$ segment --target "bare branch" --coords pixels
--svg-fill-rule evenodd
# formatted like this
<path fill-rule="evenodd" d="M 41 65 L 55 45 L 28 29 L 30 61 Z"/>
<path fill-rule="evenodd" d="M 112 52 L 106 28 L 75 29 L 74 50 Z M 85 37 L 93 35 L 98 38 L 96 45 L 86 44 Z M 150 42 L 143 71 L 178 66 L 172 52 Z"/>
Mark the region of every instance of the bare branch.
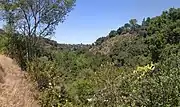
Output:
<path fill-rule="evenodd" d="M 21 10 L 23 11 L 24 17 L 26 21 L 28 28 L 28 36 L 31 36 L 30 30 L 31 28 L 30 22 L 26 13 L 24 9 L 20 6 Z"/>

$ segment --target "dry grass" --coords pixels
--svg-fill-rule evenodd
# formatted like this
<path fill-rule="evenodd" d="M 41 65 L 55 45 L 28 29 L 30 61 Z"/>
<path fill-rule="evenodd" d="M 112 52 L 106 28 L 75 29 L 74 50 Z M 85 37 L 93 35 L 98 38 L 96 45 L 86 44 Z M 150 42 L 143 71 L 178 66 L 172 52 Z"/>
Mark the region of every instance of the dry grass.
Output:
<path fill-rule="evenodd" d="M 13 60 L 5 56 L 1 55 L 0 56 L 0 66 L 1 64 L 0 71 L 0 76 L 4 82 L 0 83 L 0 107 L 39 107 L 39 104 L 38 106 L 37 102 L 34 97 L 36 92 L 34 88 L 33 87 L 32 83 L 29 82 L 25 77 L 25 72 L 21 71 L 21 70 L 17 65 L 13 63 Z M 6 75 L 3 74 L 5 73 Z"/>

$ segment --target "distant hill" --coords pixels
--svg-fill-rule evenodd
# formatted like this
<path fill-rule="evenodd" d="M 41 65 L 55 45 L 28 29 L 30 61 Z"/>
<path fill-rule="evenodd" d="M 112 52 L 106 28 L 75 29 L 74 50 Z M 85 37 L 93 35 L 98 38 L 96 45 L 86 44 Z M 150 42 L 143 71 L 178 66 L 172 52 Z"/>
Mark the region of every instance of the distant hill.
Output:
<path fill-rule="evenodd" d="M 92 45 L 77 44 L 63 44 L 59 43 L 56 41 L 52 40 L 48 38 L 43 38 L 43 37 L 39 39 L 40 42 L 42 46 L 49 49 L 62 50 L 70 50 L 68 51 L 73 50 L 77 50 L 83 48 L 88 48 Z M 0 34 L 2 34 L 6 32 L 2 29 L 0 29 Z"/>
<path fill-rule="evenodd" d="M 41 40 L 40 40 L 42 44 L 44 47 L 58 50 L 70 50 L 68 51 L 76 50 L 84 48 L 88 48 L 92 45 L 77 44 L 63 44 L 59 43 L 56 41 L 52 40 L 48 38 L 41 38 Z"/>

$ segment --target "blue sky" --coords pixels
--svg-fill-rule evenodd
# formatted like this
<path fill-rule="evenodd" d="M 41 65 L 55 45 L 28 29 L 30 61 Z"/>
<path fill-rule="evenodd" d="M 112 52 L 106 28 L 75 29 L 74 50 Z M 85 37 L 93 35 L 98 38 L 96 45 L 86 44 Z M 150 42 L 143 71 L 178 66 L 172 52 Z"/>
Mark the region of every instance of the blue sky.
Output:
<path fill-rule="evenodd" d="M 88 44 L 92 43 L 98 38 L 104 36 L 106 36 L 111 30 L 116 29 L 121 26 L 125 23 L 129 21 L 129 19 L 135 18 L 139 20 L 140 21 L 145 17 L 149 17 L 160 15 L 163 10 L 166 10 L 171 7 L 180 7 L 180 0 L 77 0 L 76 5 L 73 11 L 69 13 L 69 15 L 66 19 L 64 23 L 58 25 L 56 29 L 56 35 L 52 38 L 60 43 L 66 43 L 77 44 L 81 43 Z"/>

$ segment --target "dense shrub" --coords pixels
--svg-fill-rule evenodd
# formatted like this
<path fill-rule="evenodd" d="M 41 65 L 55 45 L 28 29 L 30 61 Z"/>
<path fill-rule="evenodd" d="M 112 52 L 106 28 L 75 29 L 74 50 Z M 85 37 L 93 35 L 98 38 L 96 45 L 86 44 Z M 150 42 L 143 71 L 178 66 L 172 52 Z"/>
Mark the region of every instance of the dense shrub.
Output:
<path fill-rule="evenodd" d="M 110 55 L 109 55 L 112 59 L 114 63 L 120 65 L 118 66 L 122 66 L 135 67 L 137 65 L 144 65 L 150 62 L 150 58 L 149 54 L 148 45 L 144 43 L 144 38 L 139 37 L 135 36 L 123 36 L 121 40 L 122 41 L 117 42 L 111 50 Z"/>
<path fill-rule="evenodd" d="M 7 51 L 7 46 L 6 46 L 8 42 L 8 38 L 2 34 L 0 34 L 0 52 L 1 54 L 5 54 Z"/>
<path fill-rule="evenodd" d="M 7 49 L 11 56 L 16 58 L 20 65 L 26 68 L 31 75 L 32 79 L 37 83 L 37 88 L 40 93 L 39 100 L 42 107 L 109 107 L 125 107 L 129 106 L 136 107 L 163 107 L 180 106 L 180 52 L 180 46 L 179 39 L 180 35 L 179 30 L 180 10 L 172 8 L 168 11 L 163 12 L 163 15 L 149 19 L 143 20 L 142 26 L 138 25 L 136 20 L 134 19 L 127 23 L 111 36 L 114 39 L 116 39 L 117 34 L 132 33 L 131 35 L 119 35 L 121 39 L 114 44 L 110 50 L 112 51 L 106 55 L 89 53 L 88 47 L 84 48 L 61 50 L 53 47 L 49 48 L 39 45 L 32 47 L 24 47 L 27 42 L 24 36 L 16 35 L 13 36 L 8 39 L 8 45 L 5 45 L 7 40 L 6 38 L 0 36 L 0 50 L 4 51 Z M 32 60 L 26 60 L 28 48 L 31 48 L 32 53 L 36 53 Z M 107 36 L 96 40 L 96 45 L 100 45 L 109 39 Z M 141 31 L 145 32 L 141 36 Z"/>

